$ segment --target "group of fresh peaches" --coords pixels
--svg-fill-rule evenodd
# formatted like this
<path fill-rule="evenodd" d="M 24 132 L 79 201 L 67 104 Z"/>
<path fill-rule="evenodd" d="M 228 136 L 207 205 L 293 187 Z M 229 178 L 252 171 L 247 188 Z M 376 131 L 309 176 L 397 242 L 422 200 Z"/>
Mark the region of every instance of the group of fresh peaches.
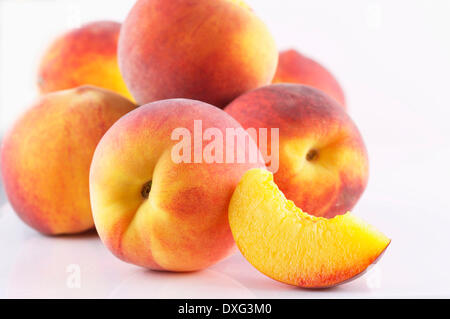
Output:
<path fill-rule="evenodd" d="M 344 95 L 337 81 L 323 66 L 293 50 L 278 52 L 275 42 L 265 25 L 242 0 L 138 0 L 122 25 L 106 21 L 94 22 L 73 30 L 59 37 L 44 54 L 39 68 L 38 83 L 42 95 L 16 122 L 3 141 L 1 152 L 1 167 L 4 184 L 11 205 L 23 221 L 40 232 L 51 235 L 80 233 L 95 227 L 103 243 L 117 257 L 127 262 L 155 270 L 192 271 L 203 269 L 233 254 L 236 245 L 247 260 L 262 273 L 284 283 L 310 288 L 327 287 L 344 282 L 361 273 L 385 251 L 391 241 L 385 235 L 347 211 L 353 208 L 366 187 L 368 176 L 368 160 L 365 145 L 357 127 L 347 113 Z M 268 128 L 279 128 L 279 168 L 273 173 L 267 170 L 265 160 L 237 162 L 177 162 L 173 160 L 173 146 L 178 142 L 170 136 L 176 128 L 185 128 L 194 135 L 194 121 L 201 120 L 203 131 L 214 128 L 225 135 L 228 128 Z M 254 140 L 250 138 L 242 147 L 247 151 Z M 203 140 L 200 146 L 205 147 L 210 141 Z"/>

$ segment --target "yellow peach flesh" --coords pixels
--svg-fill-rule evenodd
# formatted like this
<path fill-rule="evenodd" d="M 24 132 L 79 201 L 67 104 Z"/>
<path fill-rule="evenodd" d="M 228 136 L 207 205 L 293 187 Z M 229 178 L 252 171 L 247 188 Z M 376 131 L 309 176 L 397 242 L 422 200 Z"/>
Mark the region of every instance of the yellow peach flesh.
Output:
<path fill-rule="evenodd" d="M 374 228 L 357 217 L 349 213 L 329 219 L 315 217 L 303 212 L 291 201 L 287 200 L 273 181 L 272 173 L 262 169 L 252 169 L 246 173 L 233 194 L 229 208 L 229 219 L 232 233 L 241 252 L 250 263 L 263 273 L 276 280 L 296 286 L 315 288 L 333 286 L 354 277 L 366 269 L 386 248 L 390 242 L 388 238 Z"/>

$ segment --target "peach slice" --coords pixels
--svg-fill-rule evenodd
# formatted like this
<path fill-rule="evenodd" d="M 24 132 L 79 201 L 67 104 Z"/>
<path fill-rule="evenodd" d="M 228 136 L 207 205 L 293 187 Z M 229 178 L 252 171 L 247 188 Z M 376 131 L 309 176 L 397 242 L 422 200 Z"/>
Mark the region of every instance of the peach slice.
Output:
<path fill-rule="evenodd" d="M 389 244 L 391 240 L 376 229 L 350 213 L 337 216 L 331 219 L 315 217 L 303 212 L 291 201 L 286 199 L 284 195 L 273 181 L 273 174 L 263 169 L 251 169 L 245 174 L 235 190 L 229 206 L 229 220 L 233 236 L 240 250 L 246 259 L 261 272 L 274 279 L 284 283 L 307 288 L 322 288 L 336 285 L 355 277 L 362 272 L 382 254 Z"/>

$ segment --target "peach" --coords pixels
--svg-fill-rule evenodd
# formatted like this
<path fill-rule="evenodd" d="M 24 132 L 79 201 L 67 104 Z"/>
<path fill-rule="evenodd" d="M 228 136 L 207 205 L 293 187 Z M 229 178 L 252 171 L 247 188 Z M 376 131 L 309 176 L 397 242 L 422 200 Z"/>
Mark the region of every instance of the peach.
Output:
<path fill-rule="evenodd" d="M 308 86 L 293 84 L 273 84 L 242 95 L 226 107 L 225 111 L 239 121 L 244 128 L 279 128 L 279 155 L 279 169 L 274 172 L 275 181 L 287 198 L 306 211 L 315 216 L 332 217 L 352 209 L 365 189 L 368 178 L 368 159 L 365 145 L 356 125 L 340 105 L 333 99 L 321 91 Z M 267 145 L 268 151 L 264 156 L 271 152 L 271 145 Z M 273 138 L 269 130 L 269 140 Z"/>
<path fill-rule="evenodd" d="M 229 216 L 230 226 L 238 247 L 246 259 L 261 272 L 274 279 L 284 283 L 307 288 L 320 288 L 332 286 L 345 282 L 360 274 L 370 265 L 375 262 L 391 242 L 388 238 L 376 229 L 350 213 L 330 219 L 315 217 L 303 212 L 291 201 L 287 200 L 274 182 L 272 174 L 266 170 L 258 169 L 252 169 L 246 173 L 233 194 L 229 208 Z"/>
<path fill-rule="evenodd" d="M 131 99 L 131 96 L 120 73 L 117 58 L 117 47 L 121 24 L 113 21 L 97 21 L 85 25 L 81 27 L 68 32 L 56 39 L 46 51 L 41 60 L 38 72 L 38 85 L 41 92 L 45 93 L 77 87 L 83 85 L 92 85 L 112 90 L 126 97 Z"/>
<path fill-rule="evenodd" d="M 321 90 L 338 101 L 342 107 L 346 108 L 346 103 L 344 93 L 336 78 L 324 67 L 320 64 L 312 59 L 303 55 L 294 49 L 291 49 L 280 52 L 278 66 L 274 77 L 272 83 L 291 83 L 308 85 Z"/>
<path fill-rule="evenodd" d="M 82 232 L 94 226 L 90 205 L 89 192 L 89 171 L 91 160 L 98 142 L 110 126 L 122 116 L 136 107 L 132 102 L 111 91 L 93 87 L 85 86 L 77 88 L 43 95 L 16 122 L 3 141 L 1 152 L 1 169 L 6 192 L 11 205 L 22 220 L 35 229 L 46 234 L 62 234 Z"/>
<path fill-rule="evenodd" d="M 227 211 L 229 202 L 235 187 L 245 172 L 252 167 L 265 167 L 262 161 L 250 160 L 250 143 L 257 152 L 257 147 L 251 138 L 234 119 L 223 111 L 211 105 L 198 101 L 183 99 L 169 99 L 144 105 L 126 115 L 113 125 L 99 143 L 92 162 L 90 176 L 90 194 L 95 225 L 101 239 L 113 254 L 124 261 L 154 270 L 191 271 L 202 269 L 217 262 L 230 254 L 235 246 L 228 223 Z M 230 129 L 242 131 L 245 139 L 236 139 L 234 146 L 227 145 L 227 153 L 237 158 L 238 151 L 246 153 L 242 161 L 210 160 L 205 154 L 219 154 L 219 148 L 211 148 L 211 142 L 220 141 L 220 135 L 225 136 Z M 186 148 L 179 148 L 182 141 Z M 215 136 L 210 135 L 215 130 Z M 184 136 L 179 143 L 180 136 Z"/>
<path fill-rule="evenodd" d="M 278 54 L 275 43 L 266 26 L 241 0 L 170 0 L 138 0 L 124 22 L 119 40 L 119 65 L 125 80 L 133 96 L 139 104 L 170 98 L 186 98 L 199 100 L 222 107 L 244 92 L 270 83 L 275 72 L 278 58 Z"/>

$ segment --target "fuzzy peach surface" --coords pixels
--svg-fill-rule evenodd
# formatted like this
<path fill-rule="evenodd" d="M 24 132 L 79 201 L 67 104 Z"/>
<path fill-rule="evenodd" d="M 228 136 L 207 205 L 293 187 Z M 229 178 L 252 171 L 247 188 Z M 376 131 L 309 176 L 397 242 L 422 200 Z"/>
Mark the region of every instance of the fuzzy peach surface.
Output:
<path fill-rule="evenodd" d="M 312 87 L 295 84 L 273 84 L 249 92 L 239 97 L 226 107 L 225 111 L 239 121 L 244 128 L 268 128 L 268 141 L 272 139 L 270 128 L 279 128 L 279 169 L 274 174 L 275 181 L 287 198 L 294 201 L 296 205 L 315 216 L 332 217 L 352 209 L 365 189 L 368 179 L 369 169 L 367 151 L 361 135 L 355 123 L 337 102 L 324 93 Z M 271 154 L 271 144 L 267 144 L 268 153 Z"/>
<path fill-rule="evenodd" d="M 3 140 L 1 151 L 1 169 L 6 192 L 11 205 L 22 220 L 32 227 L 45 234 L 64 234 L 81 232 L 94 227 L 89 198 L 89 169 L 93 154 L 98 142 L 111 125 L 122 116 L 136 107 L 132 102 L 111 91 L 93 87 L 84 86 L 79 88 L 42 95 L 17 121 Z"/>
<path fill-rule="evenodd" d="M 305 56 L 293 49 L 280 52 L 278 65 L 276 73 L 273 79 L 272 83 L 294 83 L 308 85 L 321 90 L 338 101 L 343 108 L 346 109 L 346 102 L 343 90 L 334 76 L 327 69 L 317 62 L 310 58 Z"/>
<path fill-rule="evenodd" d="M 194 120 L 202 120 L 203 131 L 213 127 L 224 133 L 227 128 L 242 128 L 236 121 L 220 109 L 202 102 L 183 99 L 173 99 L 155 102 L 142 106 L 119 120 L 103 137 L 96 150 L 90 171 L 90 190 L 93 213 L 97 230 L 104 244 L 119 258 L 127 262 L 152 269 L 176 271 L 191 271 L 205 268 L 228 256 L 233 251 L 234 243 L 229 227 L 227 215 L 228 205 L 233 191 L 240 179 L 247 170 L 254 167 L 263 167 L 263 163 L 178 163 L 172 159 L 172 147 L 179 142 L 170 138 L 175 128 L 185 128 L 194 136 Z M 193 152 L 197 146 L 192 143 L 189 147 Z M 204 141 L 200 143 L 203 149 L 208 142 Z"/>
<path fill-rule="evenodd" d="M 247 91 L 271 82 L 277 65 L 278 54 L 274 40 L 263 22 L 241 1 L 219 0 L 198 0 L 194 1 L 176 0 L 138 0 L 122 26 L 118 49 L 120 69 L 131 92 L 138 103 L 143 104 L 158 100 L 172 98 L 186 98 L 200 100 L 222 108 L 233 99 Z"/>
<path fill-rule="evenodd" d="M 82 85 L 93 85 L 114 91 L 130 99 L 132 98 L 120 73 L 117 58 L 117 47 L 121 24 L 113 21 L 98 21 L 84 25 L 79 28 L 70 31 L 56 39 L 46 51 L 41 60 L 38 73 L 38 85 L 41 92 L 45 93 L 72 88 Z"/>

